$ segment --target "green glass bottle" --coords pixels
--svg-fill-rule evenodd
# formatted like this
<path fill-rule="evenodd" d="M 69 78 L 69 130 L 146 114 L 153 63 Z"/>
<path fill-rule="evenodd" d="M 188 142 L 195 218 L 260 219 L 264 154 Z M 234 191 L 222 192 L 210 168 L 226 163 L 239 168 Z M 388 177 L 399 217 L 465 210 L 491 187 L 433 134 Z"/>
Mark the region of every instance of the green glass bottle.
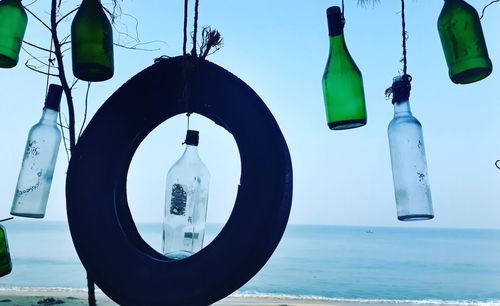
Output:
<path fill-rule="evenodd" d="M 78 79 L 95 82 L 107 80 L 113 76 L 114 72 L 113 43 L 112 28 L 99 0 L 83 0 L 81 5 L 72 23 L 71 30 L 73 73 Z"/>
<path fill-rule="evenodd" d="M 449 75 L 452 82 L 459 84 L 473 83 L 487 77 L 492 71 L 492 63 L 489 57 L 479 17 L 477 11 L 470 5 L 462 0 L 445 0 L 444 6 L 439 16 L 438 23 L 438 29 L 447 64 L 449 69 Z"/>
<path fill-rule="evenodd" d="M 0 3 L 0 68 L 11 68 L 16 66 L 19 59 L 19 55 L 28 20 L 26 13 L 21 3 L 21 0 L 2 0 Z"/>
<path fill-rule="evenodd" d="M 349 53 L 345 43 L 343 32 L 344 22 L 339 6 L 334 6 L 327 9 L 327 15 L 329 32 L 330 48 L 329 56 L 323 77 L 322 82 L 325 105 L 328 125 L 330 129 L 335 130 L 347 129 L 359 127 L 366 124 L 367 118 L 363 85 L 362 76 L 360 71 Z"/>
<path fill-rule="evenodd" d="M 5 229 L 0 223 L 0 277 L 9 274 L 12 270 L 12 264 L 8 245 L 6 233 Z"/>

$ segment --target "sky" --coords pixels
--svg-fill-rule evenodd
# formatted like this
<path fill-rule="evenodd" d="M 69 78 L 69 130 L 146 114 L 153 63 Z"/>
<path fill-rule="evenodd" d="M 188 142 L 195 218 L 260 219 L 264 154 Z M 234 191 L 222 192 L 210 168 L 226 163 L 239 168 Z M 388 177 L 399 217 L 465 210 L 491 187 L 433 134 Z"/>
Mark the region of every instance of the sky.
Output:
<path fill-rule="evenodd" d="M 360 7 L 353 1 L 346 1 L 346 43 L 363 76 L 368 115 L 368 124 L 361 128 L 342 131 L 329 131 L 325 117 L 321 81 L 328 54 L 328 37 L 325 9 L 341 1 L 233 0 L 200 1 L 200 25 L 209 25 L 218 29 L 224 38 L 224 47 L 207 59 L 232 72 L 255 90 L 273 113 L 287 141 L 292 158 L 294 177 L 294 191 L 290 223 L 301 224 L 426 227 L 500 228 L 500 170 L 493 165 L 500 156 L 500 123 L 497 119 L 500 112 L 500 42 L 498 38 L 500 5 L 492 5 L 481 22 L 494 68 L 488 79 L 469 85 L 455 85 L 449 79 L 436 25 L 444 1 L 410 0 L 406 2 L 408 41 L 408 71 L 413 77 L 410 101 L 413 113 L 422 123 L 435 216 L 435 220 L 409 223 L 397 221 L 386 127 L 393 117 L 393 107 L 383 94 L 401 70 L 401 25 L 399 1 L 382 0 L 375 6 Z M 115 47 L 115 77 L 106 82 L 92 84 L 88 107 L 90 118 L 111 94 L 130 78 L 153 63 L 154 58 L 164 55 L 174 56 L 182 54 L 182 1 L 152 1 L 122 0 L 123 14 L 115 26 L 120 30 L 139 37 L 152 51 L 137 51 Z M 39 120 L 45 95 L 46 77 L 25 68 L 24 63 L 30 56 L 22 50 L 18 67 L 0 70 L 0 100 L 2 119 L 0 123 L 0 160 L 2 164 L 0 175 L 0 217 L 8 217 L 29 128 Z M 169 168 L 182 154 L 186 123 L 186 116 L 180 115 L 163 123 L 148 136 L 138 149 L 130 167 L 127 186 L 130 209 L 136 222 L 162 222 L 165 178 Z M 190 126 L 200 131 L 199 154 L 211 173 L 208 222 L 226 223 L 233 206 L 240 174 L 239 152 L 232 136 L 207 118 L 193 115 Z M 46 220 L 66 220 L 65 179 L 68 160 L 61 145 L 46 216 Z M 50 45 L 50 34 L 31 16 L 24 40 L 46 47 Z M 86 83 L 79 82 L 75 91 L 78 128 L 82 123 Z M 48 20 L 48 1 L 40 1 L 29 7 L 44 20 Z M 79 1 L 63 1 L 63 11 L 70 11 Z M 61 36 L 69 32 L 70 18 L 60 25 Z M 490 1 L 469 0 L 479 10 Z M 71 58 L 68 53 L 65 58 L 66 71 L 71 76 Z M 115 31 L 114 40 L 125 44 L 127 38 Z M 27 46 L 29 53 L 44 55 Z"/>

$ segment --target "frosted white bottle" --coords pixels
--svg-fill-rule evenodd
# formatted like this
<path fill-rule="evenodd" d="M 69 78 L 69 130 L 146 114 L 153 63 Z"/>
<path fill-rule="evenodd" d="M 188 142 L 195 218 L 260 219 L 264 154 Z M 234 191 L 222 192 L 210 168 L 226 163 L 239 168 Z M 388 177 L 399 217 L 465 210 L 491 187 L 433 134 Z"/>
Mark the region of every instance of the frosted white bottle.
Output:
<path fill-rule="evenodd" d="M 162 252 L 168 258 L 177 260 L 185 258 L 193 254 L 202 249 L 203 245 L 206 221 L 208 200 L 210 175 L 208 170 L 199 157 L 197 148 L 199 140 L 199 131 L 188 130 L 185 142 L 186 147 L 182 156 L 170 169 L 167 176 L 163 231 Z"/>
<path fill-rule="evenodd" d="M 48 199 L 54 170 L 61 140 L 61 133 L 57 125 L 57 121 L 62 91 L 62 87 L 51 83 L 41 118 L 39 122 L 33 126 L 29 132 L 21 168 L 17 183 L 10 215 L 34 218 L 43 218 L 45 214 Z"/>
<path fill-rule="evenodd" d="M 434 217 L 424 143 L 421 123 L 412 115 L 409 102 L 410 88 L 410 81 L 399 78 L 395 78 L 392 88 L 393 95 L 394 117 L 388 127 L 388 134 L 390 149 L 394 187 L 398 219 L 402 221 L 414 221 L 431 219 Z"/>

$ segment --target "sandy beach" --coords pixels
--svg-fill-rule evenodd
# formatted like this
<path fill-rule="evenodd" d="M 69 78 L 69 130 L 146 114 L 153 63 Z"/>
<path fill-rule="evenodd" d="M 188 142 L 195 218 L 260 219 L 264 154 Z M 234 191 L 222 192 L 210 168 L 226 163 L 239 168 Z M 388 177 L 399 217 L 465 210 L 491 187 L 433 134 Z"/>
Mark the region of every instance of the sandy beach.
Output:
<path fill-rule="evenodd" d="M 32 290 L 24 289 L 20 290 L 8 289 L 0 289 L 0 306 L 25 306 L 38 305 L 42 306 L 61 305 L 88 305 L 87 300 L 87 294 L 84 290 L 48 289 L 36 289 Z M 220 306 L 246 306 L 250 305 L 259 306 L 305 306 L 324 305 L 347 306 L 381 306 L 396 305 L 396 303 L 386 302 L 368 302 L 340 301 L 312 300 L 285 298 L 271 298 L 230 296 L 214 304 Z M 96 296 L 98 306 L 113 306 L 118 305 L 98 290 Z M 405 303 L 398 301 L 397 305 L 409 306 L 413 305 L 426 306 L 438 306 L 441 304 L 426 304 L 409 302 Z"/>

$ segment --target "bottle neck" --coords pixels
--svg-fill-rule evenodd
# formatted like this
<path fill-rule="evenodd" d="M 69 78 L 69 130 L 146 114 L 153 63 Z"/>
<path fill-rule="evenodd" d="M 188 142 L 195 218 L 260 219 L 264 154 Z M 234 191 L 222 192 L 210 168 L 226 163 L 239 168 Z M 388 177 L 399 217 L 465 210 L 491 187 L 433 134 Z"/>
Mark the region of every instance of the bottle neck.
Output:
<path fill-rule="evenodd" d="M 411 110 L 409 100 L 401 100 L 403 101 L 395 102 L 393 103 L 394 109 L 394 116 L 402 116 L 411 115 Z"/>
<path fill-rule="evenodd" d="M 186 145 L 186 147 L 184 153 L 182 157 L 184 158 L 193 159 L 199 159 L 198 151 L 198 147 L 194 145 Z"/>
<path fill-rule="evenodd" d="M 40 123 L 48 124 L 52 124 L 55 125 L 57 121 L 58 116 L 58 112 L 49 108 L 44 108 L 43 111 L 42 116 L 40 120 Z"/>
<path fill-rule="evenodd" d="M 334 51 L 336 52 L 340 52 L 342 54 L 347 54 L 347 49 L 343 33 L 338 35 L 333 36 L 329 36 L 329 39 L 330 53 Z"/>

